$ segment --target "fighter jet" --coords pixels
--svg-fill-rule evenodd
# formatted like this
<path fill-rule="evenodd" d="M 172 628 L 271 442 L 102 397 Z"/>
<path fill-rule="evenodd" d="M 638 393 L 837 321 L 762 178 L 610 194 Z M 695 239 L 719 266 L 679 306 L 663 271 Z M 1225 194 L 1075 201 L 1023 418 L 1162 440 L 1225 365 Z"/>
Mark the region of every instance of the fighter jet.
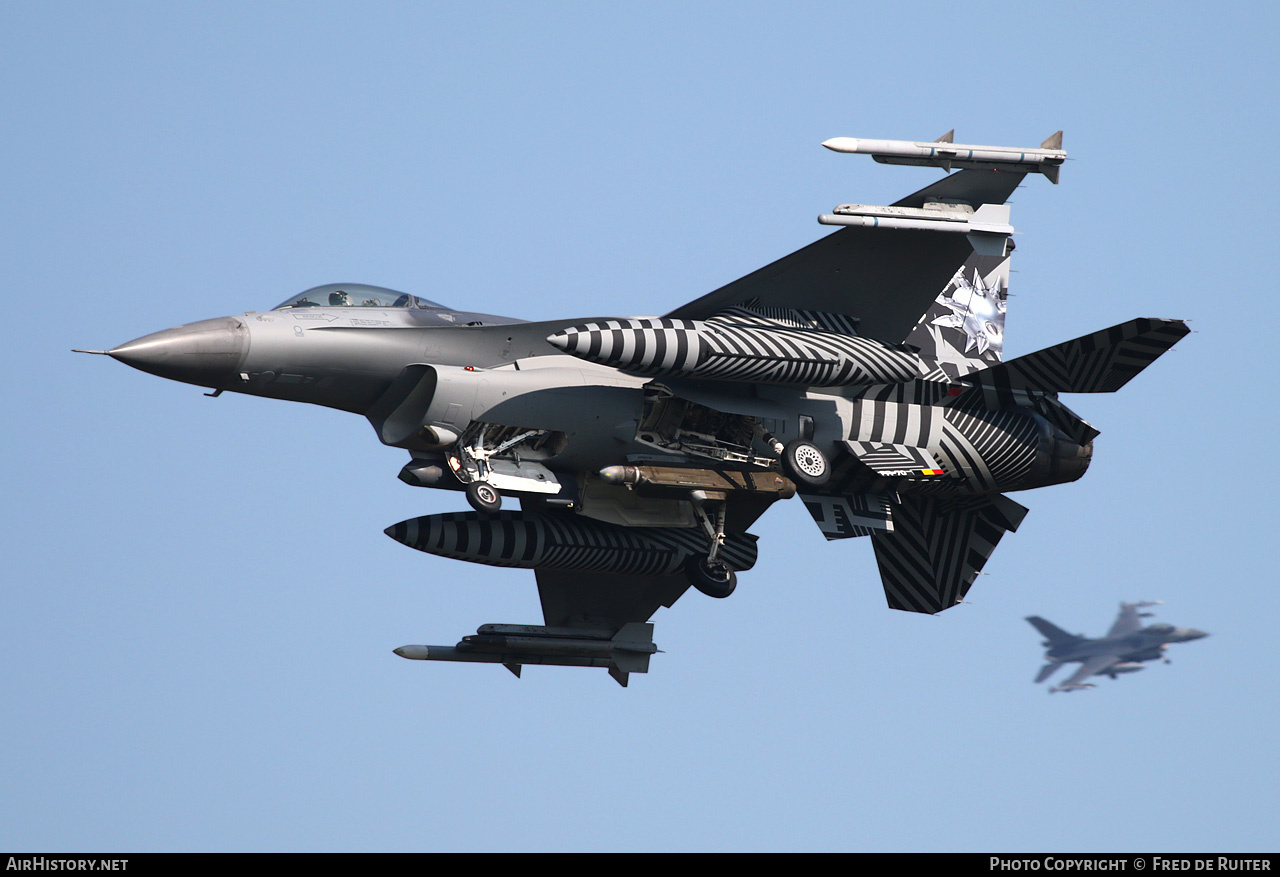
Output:
<path fill-rule="evenodd" d="M 1152 613 L 1140 612 L 1140 609 L 1160 604 L 1156 602 L 1121 603 L 1119 615 L 1106 635 L 1098 640 L 1071 634 L 1035 615 L 1026 619 L 1046 638 L 1042 645 L 1049 648 L 1044 657 L 1049 661 L 1034 678 L 1037 684 L 1046 680 L 1065 663 L 1078 662 L 1082 667 L 1061 685 L 1050 687 L 1049 692 L 1091 689 L 1096 685 L 1084 681 L 1094 675 L 1116 678 L 1119 674 L 1136 672 L 1144 669 L 1143 662 L 1157 660 L 1170 661 L 1164 654 L 1168 644 L 1196 640 L 1209 635 L 1202 631 L 1160 623 L 1142 626 L 1142 618 L 1152 617 Z"/>
<path fill-rule="evenodd" d="M 152 374 L 212 389 L 321 405 L 367 417 L 379 440 L 410 456 L 398 477 L 409 485 L 462 492 L 472 509 L 412 518 L 385 529 L 395 541 L 435 556 L 535 571 L 546 624 L 486 624 L 453 646 L 405 646 L 395 651 L 405 658 L 503 664 L 517 675 L 525 663 L 605 667 L 622 685 L 656 653 L 650 616 L 692 587 L 712 597 L 726 598 L 757 559 L 757 537 L 747 531 L 774 502 L 798 496 L 827 540 L 870 536 L 890 608 L 935 614 L 961 601 L 1004 533 L 1017 528 L 1027 510 L 1005 493 L 1077 480 L 1089 466 L 1097 430 L 1061 403 L 1060 394 L 1116 391 L 1190 331 L 1180 319 L 1136 319 L 1008 361 L 1002 359 L 1013 229 L 1006 200 L 1029 173 L 1056 181 L 1065 156 L 1059 132 L 1037 148 L 964 146 L 947 136 L 931 143 L 836 138 L 824 144 L 835 152 L 871 154 L 878 162 L 939 167 L 949 174 L 889 206 L 844 204 L 818 218 L 836 232 L 660 317 L 591 317 L 530 322 L 451 307 L 418 295 L 350 282 L 325 285 L 291 296 L 272 310 L 206 320 L 151 334 L 100 353 Z"/>

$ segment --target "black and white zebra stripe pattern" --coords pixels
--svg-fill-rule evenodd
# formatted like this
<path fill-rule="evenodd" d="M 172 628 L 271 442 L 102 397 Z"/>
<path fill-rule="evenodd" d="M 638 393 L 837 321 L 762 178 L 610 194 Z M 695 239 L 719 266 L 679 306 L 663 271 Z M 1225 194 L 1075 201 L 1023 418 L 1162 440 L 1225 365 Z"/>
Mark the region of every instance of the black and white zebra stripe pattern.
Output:
<path fill-rule="evenodd" d="M 846 315 L 759 305 L 757 299 L 724 310 L 711 317 L 708 321 L 731 325 L 790 328 L 821 331 L 856 337 L 860 318 Z"/>
<path fill-rule="evenodd" d="M 569 513 L 547 514 L 511 511 L 488 515 L 466 512 L 426 516 L 403 521 L 385 530 L 389 536 L 411 547 L 435 555 L 496 566 L 541 569 L 576 570 L 618 574 L 669 575 L 679 572 L 690 556 L 707 554 L 707 538 L 700 529 L 619 527 Z M 728 534 L 719 557 L 737 571 L 753 567 L 757 558 L 756 537 L 749 534 Z"/>
<path fill-rule="evenodd" d="M 933 452 L 942 468 L 950 474 L 963 474 L 969 493 L 983 493 L 1021 487 L 1029 474 L 1039 448 L 1040 424 L 1026 412 L 1015 410 L 993 411 L 985 409 L 958 410 L 945 409 L 942 433 Z"/>
<path fill-rule="evenodd" d="M 1100 431 L 1083 419 L 1053 395 L 1033 394 L 1030 398 L 1030 406 L 1071 440 L 1080 445 L 1086 445 L 1099 435 Z"/>
<path fill-rule="evenodd" d="M 885 494 L 856 493 L 846 495 L 799 494 L 805 506 L 827 541 L 847 538 L 867 536 L 877 532 L 890 532 L 894 529 L 890 501 Z"/>
<path fill-rule="evenodd" d="M 967 391 L 967 395 L 958 401 L 961 407 L 972 407 L 980 399 L 982 404 L 991 409 L 1010 408 L 1028 408 L 1036 412 L 1063 434 L 1078 444 L 1085 445 L 1101 433 L 1059 400 L 1055 394 L 1014 388 L 987 383 Z"/>
<path fill-rule="evenodd" d="M 962 600 L 1006 531 L 1016 530 L 1028 509 L 1001 495 L 959 500 L 924 497 L 908 497 L 894 509 L 894 528 L 892 533 L 873 533 L 872 540 L 888 604 L 891 608 L 933 614 L 949 608 Z"/>
<path fill-rule="evenodd" d="M 698 321 L 658 318 L 630 318 L 571 326 L 546 338 L 549 343 L 573 355 L 587 360 L 642 373 L 661 374 L 683 374 L 695 369 L 702 356 L 702 337 L 697 330 Z"/>
<path fill-rule="evenodd" d="M 806 319 L 799 315 L 785 321 L 737 307 L 705 321 L 646 318 L 619 319 L 568 327 L 546 339 L 553 345 L 581 358 L 634 372 L 804 386 L 844 386 L 909 381 L 919 376 L 926 367 L 914 353 L 855 335 L 801 327 Z M 828 314 L 828 324 L 851 328 L 851 319 Z"/>
<path fill-rule="evenodd" d="M 1020 357 L 989 369 L 972 373 L 964 380 L 990 387 L 1078 393 L 1112 392 L 1119 389 L 1191 331 L 1182 320 L 1142 318 L 1130 321 Z"/>
<path fill-rule="evenodd" d="M 869 468 L 879 474 L 901 476 L 913 478 L 935 478 L 944 473 L 937 462 L 926 448 L 894 443 L 867 441 L 844 441 L 847 450 Z"/>
<path fill-rule="evenodd" d="M 933 377 L 926 377 L 903 383 L 870 386 L 859 390 L 858 399 L 865 402 L 890 402 L 902 404 L 927 405 L 936 404 L 948 398 L 960 395 L 968 390 L 970 385 L 953 380 L 940 371 L 932 372 Z"/>
<path fill-rule="evenodd" d="M 930 448 L 941 433 L 945 409 L 931 405 L 864 397 L 853 401 L 851 430 L 848 440 L 855 441 L 898 444 L 924 448 Z"/>
<path fill-rule="evenodd" d="M 861 398 L 854 402 L 849 442 L 873 445 L 889 444 L 922 449 L 950 478 L 931 478 L 930 491 L 984 493 L 1017 488 L 1028 475 L 1038 451 L 1041 426 L 1029 412 L 1017 409 L 991 410 L 979 405 L 967 408 L 885 401 L 873 398 Z"/>

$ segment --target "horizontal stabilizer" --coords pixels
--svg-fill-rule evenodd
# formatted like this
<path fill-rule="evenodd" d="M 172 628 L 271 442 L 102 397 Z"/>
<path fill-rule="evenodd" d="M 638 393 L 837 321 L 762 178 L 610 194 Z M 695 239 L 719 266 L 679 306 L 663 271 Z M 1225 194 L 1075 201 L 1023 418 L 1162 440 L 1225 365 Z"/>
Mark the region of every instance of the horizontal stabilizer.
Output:
<path fill-rule="evenodd" d="M 857 459 L 877 474 L 886 477 L 903 477 L 932 479 L 946 475 L 930 451 L 925 448 L 892 443 L 865 441 L 847 441 L 843 444 Z"/>
<path fill-rule="evenodd" d="M 872 539 L 889 608 L 934 614 L 949 608 L 962 600 L 1005 532 L 1016 530 L 1027 512 L 1026 508 L 1002 495 L 947 501 L 930 497 L 909 497 L 894 508 L 894 530 L 890 533 L 875 533 Z"/>
<path fill-rule="evenodd" d="M 800 494 L 800 498 L 827 540 L 866 536 L 878 532 L 893 531 L 893 521 L 890 503 L 886 495 L 861 493 L 841 496 L 810 494 Z"/>
<path fill-rule="evenodd" d="M 996 389 L 1025 389 L 1049 392 L 1091 393 L 1116 391 L 1191 331 L 1184 321 L 1141 317 L 965 376 L 965 380 Z"/>

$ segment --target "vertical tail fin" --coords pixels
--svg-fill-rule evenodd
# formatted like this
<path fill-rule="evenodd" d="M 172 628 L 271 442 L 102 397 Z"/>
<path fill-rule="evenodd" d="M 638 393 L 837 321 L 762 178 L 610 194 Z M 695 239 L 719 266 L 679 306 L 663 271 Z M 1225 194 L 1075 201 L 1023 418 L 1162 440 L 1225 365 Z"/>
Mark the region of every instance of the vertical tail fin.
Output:
<path fill-rule="evenodd" d="M 952 363 L 959 375 L 1001 363 L 1012 244 L 1010 239 L 1003 255 L 995 256 L 972 253 L 929 307 L 906 340 L 907 344 L 917 347 L 923 356 L 935 358 L 942 364 Z"/>

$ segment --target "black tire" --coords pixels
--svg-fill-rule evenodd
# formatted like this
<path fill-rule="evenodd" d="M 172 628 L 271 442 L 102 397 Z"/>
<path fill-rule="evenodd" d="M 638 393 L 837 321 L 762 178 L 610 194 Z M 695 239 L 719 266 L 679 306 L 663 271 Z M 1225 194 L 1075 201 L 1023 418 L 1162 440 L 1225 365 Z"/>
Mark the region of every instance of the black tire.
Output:
<path fill-rule="evenodd" d="M 465 488 L 466 497 L 470 505 L 478 512 L 485 514 L 495 513 L 500 509 L 502 500 L 501 495 L 492 485 L 484 481 L 475 481 L 467 484 Z"/>
<path fill-rule="evenodd" d="M 831 474 L 831 466 L 825 454 L 812 442 L 796 439 L 784 446 L 781 458 L 781 465 L 785 474 L 798 485 L 804 487 L 819 487 L 827 483 Z"/>
<path fill-rule="evenodd" d="M 686 564 L 686 571 L 690 580 L 696 589 L 710 597 L 721 599 L 730 596 L 735 589 L 737 581 L 735 572 L 720 560 L 709 563 L 705 557 L 692 556 Z"/>

